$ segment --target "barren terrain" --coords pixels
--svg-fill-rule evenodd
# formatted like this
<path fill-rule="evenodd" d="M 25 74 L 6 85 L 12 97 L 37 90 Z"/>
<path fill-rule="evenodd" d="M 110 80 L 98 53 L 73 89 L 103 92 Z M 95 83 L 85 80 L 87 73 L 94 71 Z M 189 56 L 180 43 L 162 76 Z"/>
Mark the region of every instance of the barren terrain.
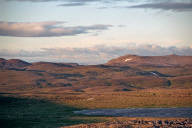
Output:
<path fill-rule="evenodd" d="M 45 62 L 29 63 L 21 60 L 15 59 L 10 60 L 0 59 L 0 94 L 3 98 L 1 104 L 1 114 L 0 118 L 6 127 L 14 125 L 18 125 L 18 127 L 25 127 L 30 124 L 34 124 L 30 127 L 39 127 L 42 125 L 48 127 L 55 127 L 82 123 L 101 122 L 108 120 L 109 122 L 109 117 L 89 117 L 81 115 L 75 115 L 72 111 L 84 109 L 109 108 L 151 108 L 184 107 L 192 107 L 192 56 L 178 56 L 174 55 L 157 57 L 145 57 L 128 55 L 109 61 L 108 63 L 101 65 L 80 65 L 73 63 L 57 63 Z M 48 108 L 44 103 L 43 107 L 47 108 L 48 116 L 43 116 L 46 111 L 41 111 L 42 105 L 38 106 L 42 101 L 44 101 L 48 104 L 52 104 L 53 107 Z M 112 122 L 117 128 L 119 125 L 124 126 L 128 120 L 127 121 L 118 123 L 116 122 Z M 21 123 L 23 119 L 30 117 L 26 124 Z M 58 113 L 52 114 L 56 111 L 55 106 L 59 106 Z M 47 124 L 41 120 L 41 118 L 48 122 L 52 120 L 54 121 Z M 40 115 L 33 115 L 34 111 L 39 111 Z M 187 120 L 186 126 L 190 124 L 192 120 Z M 21 107 L 22 102 L 26 102 L 26 106 Z M 18 113 L 9 113 L 9 111 L 18 111 Z M 13 124 L 5 123 L 10 120 L 14 123 Z M 8 98 L 13 98 L 16 100 L 4 100 Z M 30 113 L 27 112 L 29 106 L 31 106 Z M 35 119 L 36 117 L 39 123 L 34 123 Z M 105 126 L 106 122 L 100 125 Z M 152 122 L 157 119 L 151 119 Z M 63 112 L 62 113 L 62 109 L 67 111 Z M 141 125 L 139 123 L 135 125 Z"/>

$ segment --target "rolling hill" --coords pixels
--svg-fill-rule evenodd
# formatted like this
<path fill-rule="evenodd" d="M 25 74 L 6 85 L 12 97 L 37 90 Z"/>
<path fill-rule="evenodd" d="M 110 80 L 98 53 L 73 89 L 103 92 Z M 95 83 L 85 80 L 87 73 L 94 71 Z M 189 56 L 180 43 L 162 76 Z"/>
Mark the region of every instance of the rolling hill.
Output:
<path fill-rule="evenodd" d="M 1 92 L 5 91 L 18 90 L 28 90 L 38 88 L 45 88 L 64 87 L 65 90 L 72 91 L 81 92 L 92 88 L 100 90 L 111 91 L 129 91 L 138 89 L 153 88 L 192 88 L 192 56 L 179 56 L 175 55 L 161 56 L 145 56 L 127 55 L 111 60 L 103 65 L 79 65 L 75 63 L 61 63 L 43 62 L 29 63 L 21 60 L 15 59 L 6 60 L 1 58 L 0 61 L 0 88 Z"/>
<path fill-rule="evenodd" d="M 174 55 L 160 56 L 143 56 L 131 55 L 127 55 L 123 56 L 113 59 L 108 62 L 107 61 L 107 65 L 120 66 L 157 66 L 161 67 L 176 66 L 191 66 L 192 64 L 192 56 L 180 56 L 176 55 L 172 54 Z"/>

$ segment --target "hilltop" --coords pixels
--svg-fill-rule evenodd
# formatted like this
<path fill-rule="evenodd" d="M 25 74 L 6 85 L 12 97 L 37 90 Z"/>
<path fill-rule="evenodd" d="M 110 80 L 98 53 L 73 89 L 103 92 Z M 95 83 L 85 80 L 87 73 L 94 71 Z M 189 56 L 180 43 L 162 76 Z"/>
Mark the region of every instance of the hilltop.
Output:
<path fill-rule="evenodd" d="M 174 55 L 160 56 L 143 56 L 131 55 L 127 55 L 123 56 L 113 59 L 108 62 L 107 61 L 107 65 L 120 66 L 158 66 L 162 67 L 169 66 L 191 66 L 192 64 L 192 56 L 180 56 L 173 54 Z"/>

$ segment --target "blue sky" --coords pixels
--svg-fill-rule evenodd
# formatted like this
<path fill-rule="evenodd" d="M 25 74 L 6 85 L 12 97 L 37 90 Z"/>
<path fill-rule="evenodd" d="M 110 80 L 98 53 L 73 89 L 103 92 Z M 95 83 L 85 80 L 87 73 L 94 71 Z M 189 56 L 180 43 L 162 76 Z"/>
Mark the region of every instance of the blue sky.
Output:
<path fill-rule="evenodd" d="M 192 2 L 191 0 L 0 0 L 0 57 L 9 58 L 20 58 L 29 61 L 45 61 L 68 62 L 75 62 L 85 64 L 93 64 L 104 63 L 112 58 L 126 54 L 151 55 L 165 55 L 169 54 L 192 55 Z"/>

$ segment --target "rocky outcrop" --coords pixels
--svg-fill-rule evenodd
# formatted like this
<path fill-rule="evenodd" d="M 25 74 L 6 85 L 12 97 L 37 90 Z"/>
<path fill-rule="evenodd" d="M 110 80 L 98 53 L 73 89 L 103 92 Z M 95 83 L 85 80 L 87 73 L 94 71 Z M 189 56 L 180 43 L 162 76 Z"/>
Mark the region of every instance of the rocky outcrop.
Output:
<path fill-rule="evenodd" d="M 86 124 L 82 124 L 73 126 L 60 127 L 63 128 L 192 128 L 192 119 L 178 119 L 172 120 L 168 119 L 156 120 L 146 120 L 144 119 L 138 120 L 134 119 L 136 120 L 117 121 L 108 122 L 102 123 Z"/>

